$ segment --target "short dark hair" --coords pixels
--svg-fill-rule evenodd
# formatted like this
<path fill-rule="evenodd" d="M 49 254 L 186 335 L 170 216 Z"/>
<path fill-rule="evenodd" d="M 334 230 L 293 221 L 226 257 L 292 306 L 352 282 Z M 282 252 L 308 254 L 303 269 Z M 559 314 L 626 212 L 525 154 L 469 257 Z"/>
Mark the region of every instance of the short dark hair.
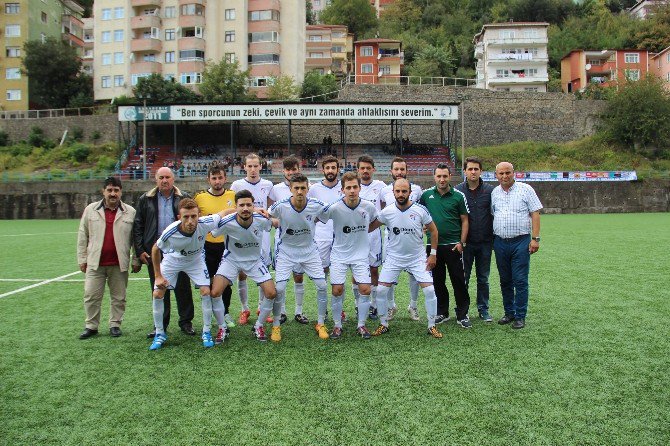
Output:
<path fill-rule="evenodd" d="M 324 168 L 326 164 L 332 163 L 334 162 L 336 163 L 338 168 L 340 167 L 339 160 L 335 157 L 331 155 L 329 155 L 325 157 L 322 159 L 321 165 L 323 169 Z"/>
<path fill-rule="evenodd" d="M 299 166 L 300 164 L 298 158 L 292 155 L 291 155 L 283 159 L 283 168 L 286 169 L 291 169 Z"/>
<path fill-rule="evenodd" d="M 105 188 L 110 185 L 114 187 L 122 188 L 121 180 L 117 177 L 115 177 L 109 176 L 111 177 L 108 177 L 104 180 L 103 189 L 107 189 Z"/>
<path fill-rule="evenodd" d="M 362 162 L 366 163 L 371 164 L 374 169 L 375 166 L 374 161 L 372 157 L 366 154 L 364 154 L 360 156 L 357 161 L 357 168 L 360 167 L 360 163 Z"/>
<path fill-rule="evenodd" d="M 467 164 L 470 163 L 475 163 L 479 165 L 480 170 L 483 170 L 483 166 L 482 161 L 479 157 L 474 156 L 470 156 L 465 159 L 463 166 L 463 170 L 467 169 Z"/>
<path fill-rule="evenodd" d="M 433 171 L 433 174 L 435 174 L 437 169 L 447 169 L 447 170 L 450 176 L 451 174 L 451 172 L 448 164 L 444 163 L 438 163 Z"/>
<path fill-rule="evenodd" d="M 199 207 L 197 203 L 194 199 L 190 198 L 185 198 L 181 200 L 180 200 L 178 208 L 181 210 L 182 209 L 188 210 L 193 209 L 199 209 Z"/>
<path fill-rule="evenodd" d="M 261 159 L 259 155 L 253 152 L 251 152 L 245 156 L 245 160 L 244 164 L 246 165 L 247 162 L 251 159 L 257 159 L 260 164 L 262 160 Z"/>
<path fill-rule="evenodd" d="M 356 172 L 351 172 L 351 171 L 343 174 L 341 178 L 341 187 L 344 188 L 346 180 L 347 181 L 357 180 L 357 181 L 360 187 L 361 182 Z"/>
<path fill-rule="evenodd" d="M 225 166 L 217 161 L 213 161 L 209 166 L 207 175 L 209 179 L 210 175 L 222 173 L 225 177 L 226 175 L 226 166 Z"/>
<path fill-rule="evenodd" d="M 235 203 L 236 203 L 241 199 L 247 198 L 251 198 L 252 202 L 254 199 L 253 195 L 249 190 L 245 189 L 238 191 L 235 195 Z"/>
<path fill-rule="evenodd" d="M 294 173 L 289 179 L 289 184 L 298 183 L 303 183 L 301 182 L 309 183 L 308 179 L 304 174 L 300 173 Z"/>
<path fill-rule="evenodd" d="M 394 163 L 403 163 L 407 164 L 406 160 L 404 158 L 397 156 L 393 158 L 390 165 L 392 169 Z"/>

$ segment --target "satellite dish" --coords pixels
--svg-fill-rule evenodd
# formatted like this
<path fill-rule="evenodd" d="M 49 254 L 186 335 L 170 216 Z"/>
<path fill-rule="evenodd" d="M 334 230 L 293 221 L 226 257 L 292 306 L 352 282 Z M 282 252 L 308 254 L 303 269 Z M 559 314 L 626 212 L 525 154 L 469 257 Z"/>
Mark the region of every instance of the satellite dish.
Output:
<path fill-rule="evenodd" d="M 590 70 L 592 67 L 592 65 L 590 64 L 586 64 L 585 67 L 586 70 Z"/>

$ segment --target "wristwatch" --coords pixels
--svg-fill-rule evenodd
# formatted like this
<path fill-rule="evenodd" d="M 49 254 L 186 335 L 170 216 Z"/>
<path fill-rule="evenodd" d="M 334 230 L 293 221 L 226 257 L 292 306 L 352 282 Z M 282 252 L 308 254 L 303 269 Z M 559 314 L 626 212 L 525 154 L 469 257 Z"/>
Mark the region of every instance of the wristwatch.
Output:
<path fill-rule="evenodd" d="M 540 238 L 541 240 L 540 236 L 536 237 L 532 237 L 532 240 L 539 242 L 540 242 Z"/>
<path fill-rule="evenodd" d="M 458 242 L 456 243 L 458 244 L 462 244 L 460 245 L 464 248 L 466 247 L 466 243 L 461 241 L 460 241 Z"/>

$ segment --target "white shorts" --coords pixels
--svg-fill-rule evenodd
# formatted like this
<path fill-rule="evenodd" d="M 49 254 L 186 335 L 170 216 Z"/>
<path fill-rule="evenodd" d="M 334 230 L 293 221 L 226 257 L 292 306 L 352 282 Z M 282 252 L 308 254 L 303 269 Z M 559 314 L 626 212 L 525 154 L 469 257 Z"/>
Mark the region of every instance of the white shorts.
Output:
<path fill-rule="evenodd" d="M 264 261 L 264 265 L 268 267 L 272 264 L 271 247 L 270 248 L 271 243 L 271 239 L 270 232 L 263 232 L 262 239 L 261 252 L 261 256 Z"/>
<path fill-rule="evenodd" d="M 219 265 L 216 274 L 226 278 L 231 284 L 235 282 L 240 272 L 244 272 L 247 276 L 258 284 L 271 280 L 272 280 L 272 277 L 267 266 L 266 266 L 263 258 L 259 259 L 254 263 L 234 263 L 228 260 L 224 257 Z"/>
<path fill-rule="evenodd" d="M 296 256 L 288 253 L 280 249 L 277 253 L 275 259 L 275 278 L 276 282 L 289 281 L 292 272 L 300 274 L 306 273 L 312 279 L 325 279 L 325 276 L 320 257 L 318 252 L 315 248 L 309 255 Z"/>
<path fill-rule="evenodd" d="M 321 260 L 322 264 L 322 268 L 326 268 L 330 267 L 330 258 L 332 247 L 333 241 L 331 240 L 329 241 L 315 240 Z"/>
<path fill-rule="evenodd" d="M 368 257 L 369 265 L 372 267 L 377 267 L 381 266 L 382 262 L 382 234 L 381 229 L 378 229 L 368 234 L 370 249 Z"/>
<path fill-rule="evenodd" d="M 167 289 L 173 289 L 176 285 L 179 272 L 185 272 L 196 287 L 206 286 L 210 287 L 210 277 L 204 260 L 204 256 L 196 256 L 191 260 L 177 261 L 171 257 L 164 257 L 160 265 L 161 274 L 168 281 L 168 285 Z"/>
<path fill-rule="evenodd" d="M 333 262 L 330 267 L 330 281 L 331 285 L 341 285 L 345 284 L 347 271 L 350 267 L 354 280 L 359 284 L 371 284 L 371 279 L 369 265 L 365 260 L 361 262 L 351 263 L 341 263 Z"/>
<path fill-rule="evenodd" d="M 402 271 L 406 271 L 420 283 L 433 283 L 432 272 L 426 270 L 426 265 L 425 260 L 421 259 L 408 266 L 396 266 L 395 262 L 391 259 L 387 258 L 383 265 L 382 269 L 379 275 L 379 282 L 397 284 L 398 277 Z"/>

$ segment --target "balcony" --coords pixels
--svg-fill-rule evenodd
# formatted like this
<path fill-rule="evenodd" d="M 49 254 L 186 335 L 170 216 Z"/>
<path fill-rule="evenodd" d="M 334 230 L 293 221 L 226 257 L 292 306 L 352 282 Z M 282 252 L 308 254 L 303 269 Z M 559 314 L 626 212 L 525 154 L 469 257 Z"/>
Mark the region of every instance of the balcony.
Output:
<path fill-rule="evenodd" d="M 183 61 L 178 63 L 178 71 L 181 73 L 194 73 L 192 72 L 200 73 L 205 70 L 205 61 L 191 60 L 189 61 Z"/>
<path fill-rule="evenodd" d="M 311 69 L 316 68 L 320 68 L 329 69 L 332 64 L 332 58 L 328 57 L 307 57 L 305 60 L 305 67 Z"/>
<path fill-rule="evenodd" d="M 200 5 L 204 7 L 206 7 L 207 0 L 179 0 L 179 3 L 178 3 L 180 7 L 184 5 L 189 5 L 191 4 Z"/>
<path fill-rule="evenodd" d="M 540 46 L 548 44 L 548 38 L 545 36 L 539 36 L 535 37 L 524 37 L 502 38 L 493 38 L 485 39 L 489 46 L 492 45 L 529 45 Z"/>
<path fill-rule="evenodd" d="M 133 8 L 134 7 L 150 7 L 148 6 L 161 7 L 162 5 L 162 0 L 132 0 L 131 4 Z"/>
<path fill-rule="evenodd" d="M 160 62 L 152 61 L 137 61 L 130 64 L 130 68 L 131 74 L 152 73 L 162 73 L 162 65 Z"/>
<path fill-rule="evenodd" d="M 280 32 L 280 21 L 248 21 L 248 26 L 247 33 L 260 32 L 264 32 L 273 31 Z"/>
<path fill-rule="evenodd" d="M 491 54 L 488 58 L 487 62 L 494 64 L 512 64 L 519 63 L 528 64 L 541 63 L 545 64 L 549 62 L 547 57 L 541 57 L 538 55 L 534 55 L 531 53 L 518 53 L 516 54 Z"/>
<path fill-rule="evenodd" d="M 506 76 L 508 77 L 502 76 L 499 77 L 495 75 L 490 76 L 488 82 L 490 86 L 498 85 L 521 84 L 542 84 L 548 82 L 548 75 L 543 75 L 527 76 L 519 74 L 520 75 L 512 75 Z"/>
<path fill-rule="evenodd" d="M 155 15 L 143 15 L 145 14 L 131 17 L 130 23 L 131 25 L 131 29 L 135 30 L 153 28 L 161 28 L 161 20 L 159 16 Z"/>
<path fill-rule="evenodd" d="M 330 41 L 309 41 L 309 39 L 306 43 L 306 47 L 308 51 L 311 50 L 330 50 L 332 46 L 332 42 Z"/>
<path fill-rule="evenodd" d="M 62 41 L 72 46 L 79 48 L 83 48 L 84 46 L 84 41 L 80 38 L 70 33 L 62 33 L 61 35 Z"/>
<path fill-rule="evenodd" d="M 476 59 L 482 59 L 484 55 L 484 43 L 482 42 L 478 42 L 475 47 L 475 51 L 474 55 Z"/>
<path fill-rule="evenodd" d="M 178 39 L 178 50 L 200 50 L 205 51 L 205 40 L 201 38 L 195 37 L 184 37 Z"/>
<path fill-rule="evenodd" d="M 162 44 L 161 40 L 157 39 L 149 38 L 141 38 L 137 39 L 131 39 L 131 52 L 161 52 L 162 48 Z"/>
<path fill-rule="evenodd" d="M 253 55 L 256 54 L 281 54 L 281 44 L 274 42 L 257 42 L 249 44 L 249 54 Z"/>
<path fill-rule="evenodd" d="M 249 0 L 248 11 L 270 10 L 274 10 L 281 11 L 281 5 L 279 0 Z"/>
<path fill-rule="evenodd" d="M 178 25 L 183 28 L 204 27 L 205 25 L 205 19 L 204 15 L 179 15 Z"/>

